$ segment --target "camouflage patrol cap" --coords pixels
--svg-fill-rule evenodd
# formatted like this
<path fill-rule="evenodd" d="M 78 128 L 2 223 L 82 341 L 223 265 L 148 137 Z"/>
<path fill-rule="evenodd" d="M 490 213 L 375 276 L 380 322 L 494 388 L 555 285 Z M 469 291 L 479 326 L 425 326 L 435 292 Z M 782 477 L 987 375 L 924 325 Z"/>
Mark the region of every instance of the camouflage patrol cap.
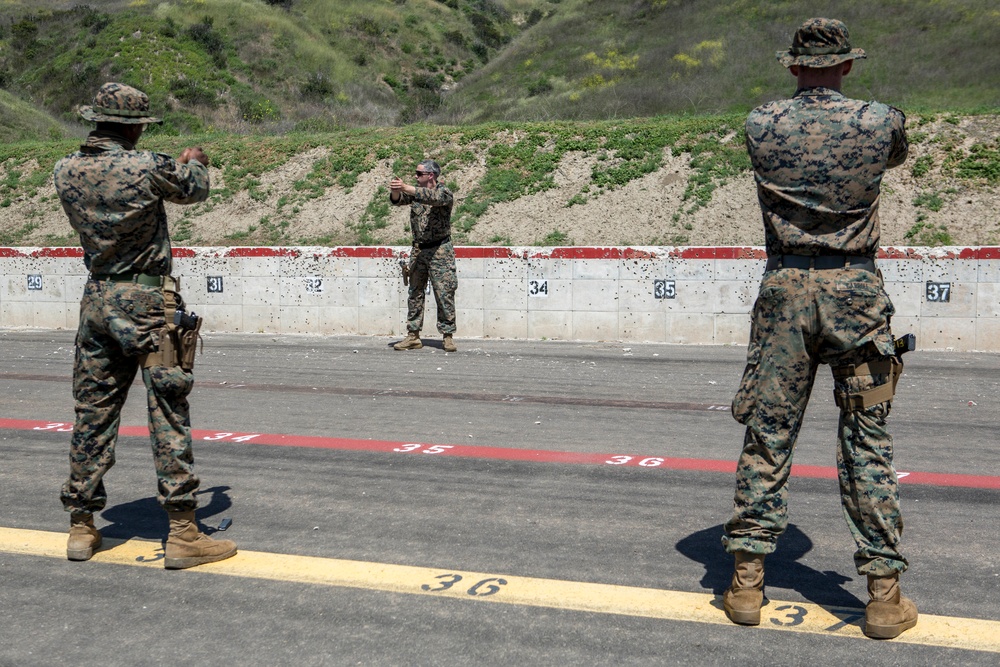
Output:
<path fill-rule="evenodd" d="M 830 67 L 852 59 L 863 59 L 867 57 L 863 49 L 851 49 L 848 27 L 837 19 L 813 18 L 803 23 L 794 34 L 792 45 L 788 51 L 777 52 L 777 57 L 781 64 L 787 68 L 793 65 L 816 68 Z"/>
<path fill-rule="evenodd" d="M 149 115 L 149 98 L 144 92 L 123 84 L 110 82 L 103 84 L 95 96 L 92 106 L 81 106 L 78 111 L 81 117 L 89 121 L 128 124 L 162 124 L 162 119 Z"/>

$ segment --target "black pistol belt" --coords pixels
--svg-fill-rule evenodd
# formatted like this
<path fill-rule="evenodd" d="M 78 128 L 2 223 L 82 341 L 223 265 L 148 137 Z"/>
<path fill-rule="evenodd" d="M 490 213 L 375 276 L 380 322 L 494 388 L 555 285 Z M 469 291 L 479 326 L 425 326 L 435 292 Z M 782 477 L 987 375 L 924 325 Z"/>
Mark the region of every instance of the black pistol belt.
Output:
<path fill-rule="evenodd" d="M 164 276 L 158 276 L 135 272 L 127 272 L 129 273 L 109 274 L 91 274 L 89 279 L 102 282 L 104 281 L 118 283 L 122 283 L 131 282 L 152 287 L 162 287 L 164 283 Z"/>
<path fill-rule="evenodd" d="M 874 273 L 876 272 L 875 260 L 869 257 L 852 255 L 802 255 L 786 254 L 767 257 L 765 271 L 771 271 L 783 268 L 787 268 L 807 270 L 823 270 L 848 268 L 865 270 Z"/>
<path fill-rule="evenodd" d="M 442 244 L 451 241 L 450 235 L 436 240 L 424 242 L 418 242 L 414 245 L 421 250 L 426 250 L 436 248 Z"/>

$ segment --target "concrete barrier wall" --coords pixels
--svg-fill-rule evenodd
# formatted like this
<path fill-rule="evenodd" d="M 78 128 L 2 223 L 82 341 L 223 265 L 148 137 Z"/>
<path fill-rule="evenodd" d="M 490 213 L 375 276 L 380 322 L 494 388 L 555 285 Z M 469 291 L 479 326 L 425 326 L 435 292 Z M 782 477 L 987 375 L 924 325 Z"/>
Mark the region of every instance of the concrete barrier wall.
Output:
<path fill-rule="evenodd" d="M 762 248 L 733 247 L 552 248 L 458 247 L 458 338 L 476 337 L 746 345 L 749 333 L 749 317 L 766 258 Z M 181 278 L 183 295 L 189 307 L 205 317 L 207 331 L 325 334 L 398 335 L 405 329 L 406 288 L 402 285 L 398 260 L 410 253 L 407 247 L 279 248 L 226 248 L 175 248 L 175 274 Z M 893 324 L 895 333 L 916 332 L 919 348 L 1000 352 L 1000 248 L 886 248 L 879 252 L 879 264 L 897 311 Z M 80 248 L 0 248 L 0 326 L 76 329 L 79 299 L 87 277 Z M 434 299 L 429 296 L 423 333 L 436 336 Z"/>

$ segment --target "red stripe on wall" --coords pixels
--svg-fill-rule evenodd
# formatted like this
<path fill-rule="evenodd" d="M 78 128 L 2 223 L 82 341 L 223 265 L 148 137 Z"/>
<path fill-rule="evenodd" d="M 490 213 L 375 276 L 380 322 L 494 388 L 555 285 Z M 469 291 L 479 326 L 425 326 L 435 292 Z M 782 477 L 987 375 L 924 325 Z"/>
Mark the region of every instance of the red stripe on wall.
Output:
<path fill-rule="evenodd" d="M 533 259 L 629 260 L 665 258 L 691 260 L 766 260 L 766 251 L 760 247 L 741 247 L 735 246 L 662 248 L 592 247 L 519 248 L 488 246 L 458 246 L 455 257 L 462 259 L 505 259 L 510 258 Z M 173 247 L 173 257 L 188 258 L 207 256 L 234 258 L 241 257 L 315 257 L 392 258 L 409 251 L 387 246 L 346 246 L 318 249 L 303 247 L 242 247 L 222 248 L 210 253 L 201 248 Z M 1000 260 L 1000 247 L 970 247 L 918 252 L 915 248 L 887 246 L 879 249 L 878 258 L 882 260 L 920 260 L 930 258 L 945 260 Z M 83 250 L 78 247 L 54 247 L 31 249 L 7 247 L 0 247 L 0 258 L 83 258 Z"/>

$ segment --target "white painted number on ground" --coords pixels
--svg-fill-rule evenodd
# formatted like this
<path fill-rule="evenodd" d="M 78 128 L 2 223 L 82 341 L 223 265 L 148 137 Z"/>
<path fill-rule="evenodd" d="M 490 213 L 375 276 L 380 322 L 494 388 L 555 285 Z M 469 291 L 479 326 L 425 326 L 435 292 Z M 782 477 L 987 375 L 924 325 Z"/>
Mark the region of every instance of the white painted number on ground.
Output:
<path fill-rule="evenodd" d="M 226 440 L 232 442 L 246 442 L 251 440 L 260 436 L 260 434 L 237 435 L 234 433 L 221 432 L 209 436 L 205 436 L 202 440 L 209 441 L 217 441 Z"/>
<path fill-rule="evenodd" d="M 420 451 L 420 453 L 429 454 L 440 454 L 455 447 L 451 445 L 437 445 L 429 446 L 419 443 L 409 443 L 393 449 L 394 452 L 403 452 L 403 453 Z M 424 447 L 428 449 L 420 449 Z"/>
<path fill-rule="evenodd" d="M 73 425 L 68 423 L 50 423 L 44 426 L 34 427 L 33 430 L 53 430 L 59 432 L 71 432 L 73 429 Z"/>
<path fill-rule="evenodd" d="M 637 461 L 637 465 L 644 467 L 659 467 L 666 461 L 662 458 L 656 457 L 647 457 L 645 458 L 641 458 Z M 616 455 L 605 461 L 605 464 L 612 465 L 626 465 L 638 457 L 623 455 Z"/>

